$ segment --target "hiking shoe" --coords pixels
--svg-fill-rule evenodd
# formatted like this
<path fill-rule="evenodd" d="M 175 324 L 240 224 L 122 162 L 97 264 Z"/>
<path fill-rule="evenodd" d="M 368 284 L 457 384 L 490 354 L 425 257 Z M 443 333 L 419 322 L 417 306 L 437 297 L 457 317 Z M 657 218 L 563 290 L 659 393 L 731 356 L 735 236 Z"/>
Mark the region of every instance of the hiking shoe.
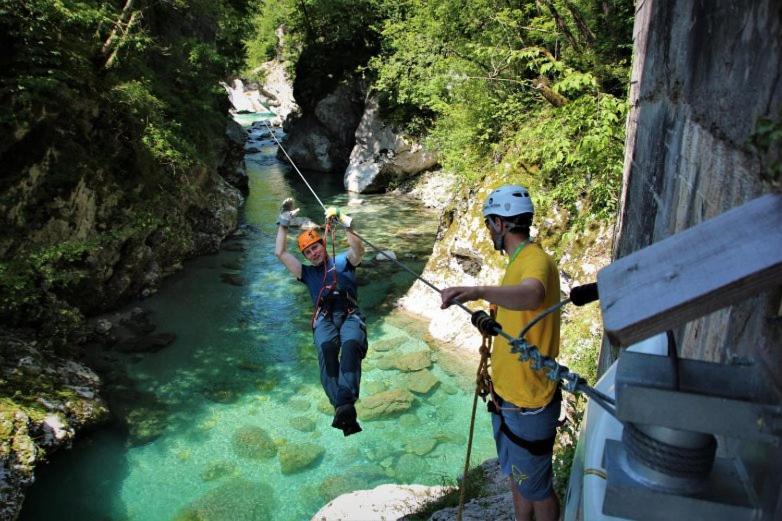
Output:
<path fill-rule="evenodd" d="M 351 435 L 362 431 L 362 429 L 358 423 L 355 419 L 351 424 L 349 424 L 342 428 L 344 437 L 346 437 Z"/>
<path fill-rule="evenodd" d="M 346 404 L 336 407 L 334 419 L 332 423 L 332 427 L 343 429 L 347 426 L 356 423 L 357 414 L 354 406 L 351 402 L 350 404 Z"/>

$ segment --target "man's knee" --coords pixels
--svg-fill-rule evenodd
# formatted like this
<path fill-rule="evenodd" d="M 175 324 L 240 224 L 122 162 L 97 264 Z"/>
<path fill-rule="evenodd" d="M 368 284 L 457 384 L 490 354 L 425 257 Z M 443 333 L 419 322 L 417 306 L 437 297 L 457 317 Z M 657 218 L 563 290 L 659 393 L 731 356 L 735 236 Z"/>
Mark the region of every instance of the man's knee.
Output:
<path fill-rule="evenodd" d="M 338 375 L 339 365 L 338 357 L 339 349 L 339 345 L 336 340 L 330 340 L 320 344 L 319 348 L 322 354 L 322 358 L 326 374 L 330 377 L 335 377 Z"/>
<path fill-rule="evenodd" d="M 342 354 L 341 365 L 344 372 L 356 372 L 360 369 L 361 361 L 365 354 L 365 343 L 355 340 L 347 340 L 342 347 Z"/>

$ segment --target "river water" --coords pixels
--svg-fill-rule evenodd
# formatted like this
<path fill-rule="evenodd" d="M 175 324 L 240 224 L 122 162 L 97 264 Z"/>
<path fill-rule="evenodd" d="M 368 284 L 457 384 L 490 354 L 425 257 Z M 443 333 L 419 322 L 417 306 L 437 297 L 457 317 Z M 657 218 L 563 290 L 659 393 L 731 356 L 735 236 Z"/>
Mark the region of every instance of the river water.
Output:
<path fill-rule="evenodd" d="M 303 214 L 322 221 L 322 210 L 296 173 L 275 158 L 276 146 L 267 135 L 255 144 L 262 151 L 246 156 L 251 191 L 244 210 L 243 238 L 230 241 L 221 253 L 186 262 L 185 269 L 166 280 L 158 293 L 138 304 L 150 314 L 159 331 L 176 333 L 177 341 L 159 352 L 142 355 L 116 355 L 135 390 L 154 397 L 159 405 L 149 422 L 160 430 L 143 444 L 119 429 L 105 428 L 81 437 L 72 449 L 54 455 L 50 464 L 37 469 L 37 480 L 28 493 L 20 519 L 137 520 L 254 520 L 297 521 L 309 519 L 321 506 L 341 493 L 388 483 L 417 483 L 433 485 L 452 483 L 463 467 L 472 398 L 475 358 L 451 353 L 425 337 L 425 325 L 393 308 L 394 300 L 412 284 L 414 278 L 391 263 L 377 261 L 370 247 L 359 270 L 359 300 L 368 320 L 370 348 L 363 370 L 362 397 L 407 387 L 430 377 L 389 368 L 398 357 L 422 351 L 434 361 L 428 372 L 437 380 L 428 392 L 418 388 L 410 410 L 384 419 L 362 422 L 363 432 L 347 438 L 330 426 L 332 415 L 320 385 L 310 327 L 311 306 L 304 286 L 292 279 L 274 256 L 275 222 L 280 202 L 290 195 L 298 201 Z M 308 175 L 308 180 L 325 204 L 348 208 L 360 233 L 378 247 L 394 251 L 405 264 L 420 272 L 432 247 L 439 214 L 404 196 L 362 194 L 363 205 L 350 205 L 340 176 Z M 477 421 L 473 460 L 478 463 L 494 454 L 488 421 Z M 337 240 L 345 248 L 344 235 Z M 133 418 L 143 424 L 148 418 Z"/>

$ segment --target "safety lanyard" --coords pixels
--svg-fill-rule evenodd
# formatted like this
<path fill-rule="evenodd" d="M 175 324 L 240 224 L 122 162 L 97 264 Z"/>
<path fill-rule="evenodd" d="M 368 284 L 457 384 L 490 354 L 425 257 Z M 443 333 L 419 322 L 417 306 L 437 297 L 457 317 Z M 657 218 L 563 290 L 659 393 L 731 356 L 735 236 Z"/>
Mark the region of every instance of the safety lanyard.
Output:
<path fill-rule="evenodd" d="M 511 256 L 508 263 L 508 266 L 510 266 L 521 251 L 529 242 L 528 240 L 523 240 L 517 247 Z"/>

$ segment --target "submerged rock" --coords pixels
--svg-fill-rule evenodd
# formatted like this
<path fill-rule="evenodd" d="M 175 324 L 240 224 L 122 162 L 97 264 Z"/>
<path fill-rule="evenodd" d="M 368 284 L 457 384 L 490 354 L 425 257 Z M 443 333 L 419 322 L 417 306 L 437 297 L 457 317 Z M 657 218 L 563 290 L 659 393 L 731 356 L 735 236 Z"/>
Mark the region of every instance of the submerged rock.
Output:
<path fill-rule="evenodd" d="M 183 509 L 174 517 L 174 521 L 222 521 L 230 519 L 232 521 L 270 521 L 276 509 L 273 489 L 266 484 L 253 482 L 242 479 L 233 479 L 206 494 Z"/>
<path fill-rule="evenodd" d="M 405 339 L 402 337 L 395 337 L 374 342 L 373 342 L 371 347 L 374 351 L 383 352 L 390 351 L 398 347 L 404 343 Z"/>
<path fill-rule="evenodd" d="M 235 452 L 242 457 L 252 459 L 267 459 L 273 457 L 277 454 L 277 447 L 269 434 L 263 428 L 248 425 L 238 428 L 232 437 L 232 444 Z"/>
<path fill-rule="evenodd" d="M 431 452 L 439 443 L 438 439 L 434 438 L 424 438 L 420 439 L 416 438 L 417 439 L 408 440 L 404 445 L 405 452 L 419 456 L 423 456 Z"/>
<path fill-rule="evenodd" d="M 289 400 L 287 404 L 291 410 L 300 411 L 305 411 L 309 410 L 311 406 L 310 402 L 302 398 L 294 398 Z"/>
<path fill-rule="evenodd" d="M 428 351 L 417 351 L 393 358 L 393 367 L 404 372 L 414 372 L 431 367 L 432 363 L 431 353 Z"/>
<path fill-rule="evenodd" d="M 244 286 L 248 283 L 245 278 L 239 275 L 232 273 L 221 273 L 220 277 L 222 282 L 235 286 Z"/>
<path fill-rule="evenodd" d="M 412 454 L 406 453 L 399 457 L 395 466 L 395 476 L 398 481 L 413 483 L 420 480 L 421 476 L 426 474 L 429 469 L 425 459 Z"/>
<path fill-rule="evenodd" d="M 237 468 L 235 464 L 225 461 L 219 461 L 209 464 L 207 467 L 201 474 L 201 479 L 206 482 L 219 479 L 236 474 Z"/>
<path fill-rule="evenodd" d="M 135 408 L 128 413 L 125 419 L 128 430 L 129 436 L 127 443 L 131 447 L 143 445 L 152 441 L 162 435 L 168 426 L 169 414 L 168 410 L 161 406 L 148 408 L 142 407 Z"/>
<path fill-rule="evenodd" d="M 396 416 L 410 409 L 414 400 L 414 396 L 409 391 L 401 389 L 395 389 L 369 396 L 358 401 L 356 407 L 358 415 L 361 420 L 367 421 Z"/>
<path fill-rule="evenodd" d="M 404 414 L 400 417 L 399 422 L 402 427 L 408 429 L 413 428 L 421 424 L 421 420 L 415 414 L 410 413 Z"/>
<path fill-rule="evenodd" d="M 238 398 L 240 393 L 237 387 L 238 384 L 233 382 L 216 382 L 210 386 L 203 389 L 203 393 L 207 399 L 213 402 L 227 404 L 228 403 L 234 403 Z"/>
<path fill-rule="evenodd" d="M 128 340 L 119 344 L 117 348 L 119 351 L 127 353 L 150 353 L 159 351 L 172 343 L 176 340 L 176 335 L 172 333 L 158 333 L 154 334 L 146 335 Z"/>
<path fill-rule="evenodd" d="M 282 446 L 279 452 L 279 458 L 282 474 L 292 474 L 300 472 L 314 465 L 318 462 L 325 452 L 324 448 L 315 444 L 306 442 L 304 443 L 289 443 Z"/>
<path fill-rule="evenodd" d="M 441 382 L 428 370 L 423 368 L 423 370 L 414 372 L 409 374 L 407 380 L 407 386 L 409 390 L 415 393 L 424 395 L 428 393 Z"/>
<path fill-rule="evenodd" d="M 306 416 L 298 416 L 289 419 L 289 423 L 291 427 L 301 432 L 311 432 L 316 429 L 316 425 L 314 421 L 310 418 Z"/>

